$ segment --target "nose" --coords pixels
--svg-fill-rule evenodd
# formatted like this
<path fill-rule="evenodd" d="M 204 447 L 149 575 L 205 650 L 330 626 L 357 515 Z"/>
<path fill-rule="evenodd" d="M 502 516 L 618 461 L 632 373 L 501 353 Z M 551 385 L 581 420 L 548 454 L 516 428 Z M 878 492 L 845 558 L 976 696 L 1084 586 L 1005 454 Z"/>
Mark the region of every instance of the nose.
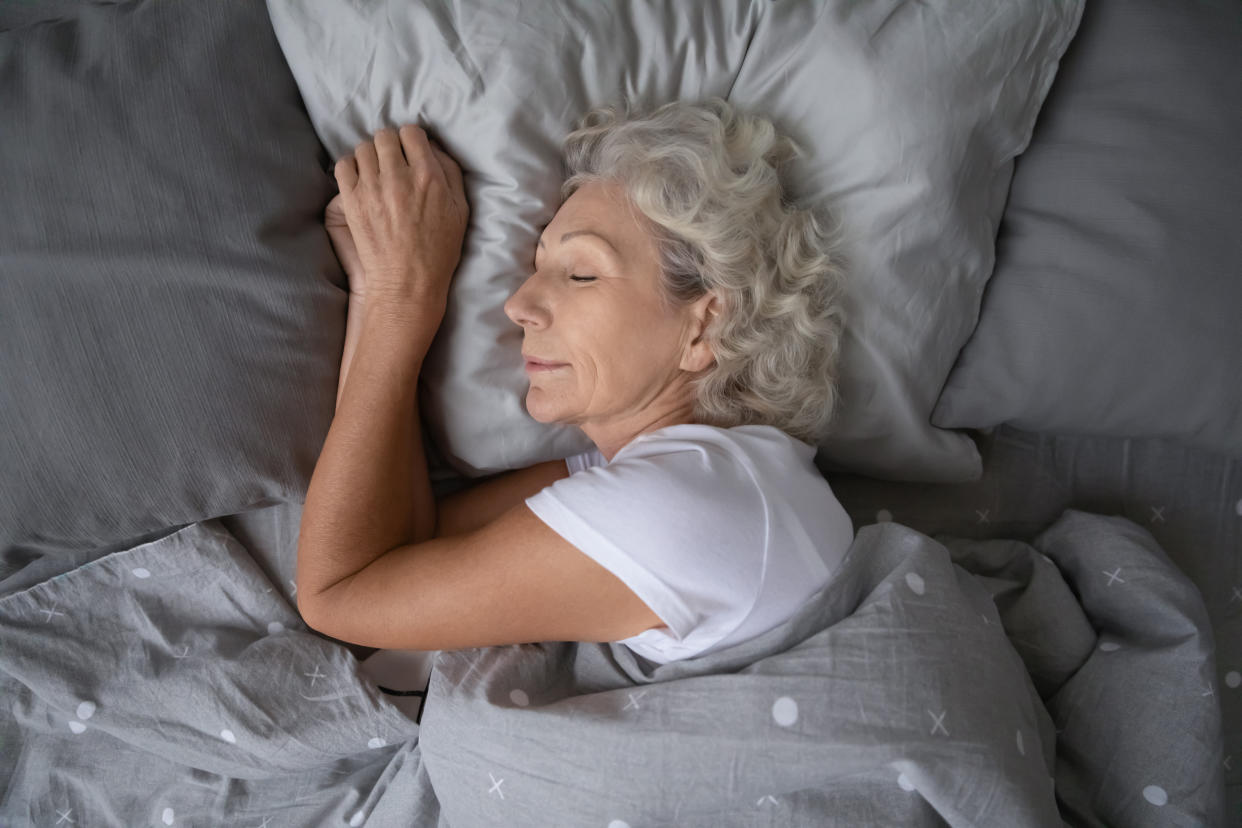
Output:
<path fill-rule="evenodd" d="M 549 319 L 548 309 L 538 289 L 536 275 L 532 273 L 506 301 L 503 307 L 505 314 L 516 324 L 524 328 L 533 327 L 546 327 Z"/>

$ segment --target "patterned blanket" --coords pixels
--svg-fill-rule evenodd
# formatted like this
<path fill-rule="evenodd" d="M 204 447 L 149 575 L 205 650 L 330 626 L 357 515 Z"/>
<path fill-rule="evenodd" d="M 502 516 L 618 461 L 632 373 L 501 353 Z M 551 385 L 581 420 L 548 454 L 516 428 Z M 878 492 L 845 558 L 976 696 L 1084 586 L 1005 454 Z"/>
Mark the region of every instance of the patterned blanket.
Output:
<path fill-rule="evenodd" d="M 506 826 L 1005 825 L 1009 826 L 1218 824 L 1223 818 L 1222 742 L 1210 627 L 1198 592 L 1143 529 L 1124 519 L 1070 511 L 1031 543 L 934 539 L 892 522 L 863 527 L 834 579 L 790 620 L 762 636 L 703 657 L 657 666 L 618 644 L 556 642 L 440 652 L 420 724 L 405 715 L 368 679 L 349 649 L 308 630 L 241 544 L 216 521 L 196 523 L 157 541 L 114 553 L 0 600 L 0 823 L 17 825 Z"/>

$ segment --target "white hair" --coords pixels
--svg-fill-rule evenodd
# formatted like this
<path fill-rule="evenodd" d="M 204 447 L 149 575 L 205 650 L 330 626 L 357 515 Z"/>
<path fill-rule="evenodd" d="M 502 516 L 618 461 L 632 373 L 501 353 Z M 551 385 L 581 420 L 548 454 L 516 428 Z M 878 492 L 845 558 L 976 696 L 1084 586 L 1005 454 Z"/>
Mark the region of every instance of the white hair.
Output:
<path fill-rule="evenodd" d="M 837 402 L 836 377 L 843 316 L 840 299 L 844 274 L 835 251 L 836 237 L 814 213 L 785 203 L 779 178 L 780 165 L 803 154 L 790 138 L 778 135 L 769 119 L 742 113 L 720 97 L 698 103 L 671 102 L 645 114 L 625 113 L 610 105 L 592 109 L 564 141 L 563 152 L 568 174 L 562 189 L 563 199 L 588 182 L 619 182 L 657 241 L 662 261 L 664 298 L 669 307 L 714 293 L 723 307 L 705 331 L 716 363 L 695 381 L 695 421 L 722 427 L 766 423 L 814 445 L 823 437 Z"/>

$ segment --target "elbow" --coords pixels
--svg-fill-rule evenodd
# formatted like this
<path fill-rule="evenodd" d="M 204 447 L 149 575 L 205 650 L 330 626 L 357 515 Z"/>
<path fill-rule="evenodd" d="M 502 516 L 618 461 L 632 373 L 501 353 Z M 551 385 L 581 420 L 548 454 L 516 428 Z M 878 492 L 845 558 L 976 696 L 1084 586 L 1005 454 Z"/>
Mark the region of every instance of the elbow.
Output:
<path fill-rule="evenodd" d="M 306 583 L 299 577 L 295 583 L 295 606 L 304 623 L 310 628 L 319 632 L 324 632 L 321 620 L 323 618 L 322 597 L 320 593 L 312 584 Z"/>
<path fill-rule="evenodd" d="M 298 584 L 296 595 L 296 608 L 306 626 L 312 630 L 326 636 L 336 638 L 339 631 L 340 602 L 335 599 L 340 595 L 330 590 L 316 589 L 309 585 Z"/>
<path fill-rule="evenodd" d="M 303 597 L 301 588 L 299 589 L 296 604 L 297 611 L 308 628 L 322 633 L 324 631 L 320 622 L 320 615 L 315 606 L 313 601 L 307 597 Z"/>

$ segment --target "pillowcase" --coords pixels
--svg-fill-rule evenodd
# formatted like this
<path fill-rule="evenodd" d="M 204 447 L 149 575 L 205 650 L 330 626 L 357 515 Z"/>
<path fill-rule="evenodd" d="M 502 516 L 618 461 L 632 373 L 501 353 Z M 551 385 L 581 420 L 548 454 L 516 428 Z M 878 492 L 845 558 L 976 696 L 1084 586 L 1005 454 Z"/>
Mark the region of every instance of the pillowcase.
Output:
<path fill-rule="evenodd" d="M 1242 254 L 1242 167 L 1237 157 L 1242 127 L 1242 10 L 1236 0 L 1204 0 L 1173 4 L 1151 0 L 1092 0 L 1026 153 L 1019 162 L 998 243 L 998 263 L 984 300 L 981 321 L 951 374 L 932 418 L 943 427 L 987 427 L 1004 422 L 1026 430 L 1080 432 L 1100 435 L 1176 437 L 1201 446 L 1235 454 L 1242 453 L 1242 280 L 1238 278 Z"/>
<path fill-rule="evenodd" d="M 20 559 L 16 547 L 93 548 L 154 530 L 303 497 L 333 414 L 345 321 L 347 287 L 321 222 L 333 188 L 328 159 L 309 122 L 262 3 L 137 3 L 83 6 L 65 18 L 0 34 L 0 358 L 0 547 L 8 561 Z"/>
<path fill-rule="evenodd" d="M 983 468 L 977 447 L 965 436 L 932 427 L 929 417 L 953 363 L 977 322 L 980 297 L 993 268 L 995 238 L 1013 170 L 1013 158 L 1026 148 L 1039 110 L 1082 13 L 1082 2 L 1030 2 L 1026 0 L 942 0 L 938 2 L 832 3 L 771 2 L 729 97 L 774 114 L 777 124 L 810 152 L 790 177 L 792 196 L 805 203 L 834 205 L 842 222 L 851 271 L 846 292 L 841 381 L 843 406 L 830 435 L 820 443 L 819 466 L 910 482 L 955 482 L 980 478 Z"/>
<path fill-rule="evenodd" d="M 341 158 L 380 127 L 419 122 L 441 141 L 463 168 L 472 209 L 471 225 L 441 331 L 424 363 L 424 414 L 449 464 L 471 477 L 582 452 L 591 444 L 577 427 L 539 424 L 525 413 L 520 329 L 504 315 L 502 305 L 531 271 L 538 232 L 559 207 L 560 140 L 591 107 L 627 98 L 643 107 L 716 95 L 771 118 L 807 151 L 786 173 L 791 195 L 809 205 L 838 209 L 849 241 L 843 255 L 852 262 L 840 414 L 831 437 L 821 444 L 823 461 L 865 473 L 910 480 L 963 480 L 980 475 L 980 457 L 968 437 L 932 428 L 929 415 L 955 357 L 974 327 L 981 290 L 992 269 L 994 238 L 1016 155 L 1024 148 L 1042 100 L 1080 16 L 1082 2 L 1032 3 L 1019 0 L 892 2 L 560 3 L 534 6 L 481 2 L 358 5 L 347 0 L 267 0 L 275 28 L 319 136 L 333 156 Z"/>

